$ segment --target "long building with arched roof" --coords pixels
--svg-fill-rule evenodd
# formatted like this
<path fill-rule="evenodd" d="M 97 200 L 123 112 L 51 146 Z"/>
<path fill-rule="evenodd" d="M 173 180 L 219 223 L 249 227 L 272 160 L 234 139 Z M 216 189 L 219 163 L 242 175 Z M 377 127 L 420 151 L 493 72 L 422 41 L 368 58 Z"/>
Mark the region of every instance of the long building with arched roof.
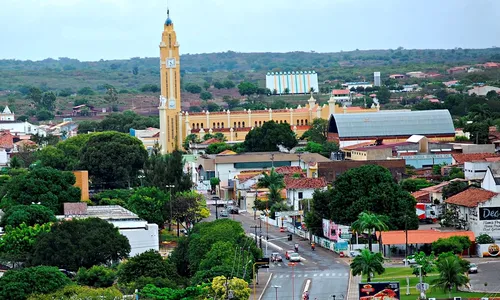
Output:
<path fill-rule="evenodd" d="M 397 142 L 404 141 L 412 135 L 422 135 L 431 140 L 448 141 L 454 140 L 455 132 L 453 122 L 450 114 L 448 110 L 427 110 L 425 111 L 381 111 L 377 113 L 339 114 L 331 114 L 329 121 L 328 135 L 329 140 L 338 142 L 341 148 L 358 143 L 369 142 L 373 142 L 377 144 L 384 142 L 392 141 Z"/>

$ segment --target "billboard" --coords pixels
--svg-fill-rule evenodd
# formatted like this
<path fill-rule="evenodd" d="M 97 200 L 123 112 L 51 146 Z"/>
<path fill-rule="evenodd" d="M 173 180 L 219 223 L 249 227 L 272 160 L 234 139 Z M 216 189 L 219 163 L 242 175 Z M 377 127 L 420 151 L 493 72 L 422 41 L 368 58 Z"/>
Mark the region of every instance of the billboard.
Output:
<path fill-rule="evenodd" d="M 323 229 L 323 236 L 328 239 L 336 242 L 340 240 L 349 240 L 351 237 L 350 233 L 350 229 L 348 226 L 340 225 L 337 224 L 330 220 L 324 219 L 322 219 Z"/>
<path fill-rule="evenodd" d="M 483 221 L 486 220 L 500 220 L 500 207 L 480 207 L 479 210 L 479 220 Z"/>
<path fill-rule="evenodd" d="M 370 282 L 368 283 L 359 283 L 359 300 L 400 300 L 400 291 L 399 282 Z"/>

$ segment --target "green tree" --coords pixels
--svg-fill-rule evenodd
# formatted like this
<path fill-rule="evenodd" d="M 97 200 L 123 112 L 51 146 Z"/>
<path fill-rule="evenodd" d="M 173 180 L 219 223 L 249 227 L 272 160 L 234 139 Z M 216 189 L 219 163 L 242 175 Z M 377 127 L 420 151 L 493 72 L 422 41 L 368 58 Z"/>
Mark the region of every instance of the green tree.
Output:
<path fill-rule="evenodd" d="M 316 190 L 313 194 L 313 198 L 311 202 L 311 210 L 306 213 L 305 218 L 305 222 L 308 229 L 315 235 L 319 236 L 323 236 L 323 226 L 322 219 L 328 219 L 330 216 L 329 209 L 330 195 L 330 191 L 326 191 Z"/>
<path fill-rule="evenodd" d="M 109 287 L 113 285 L 117 277 L 117 272 L 110 268 L 103 266 L 99 266 L 95 265 L 88 269 L 83 267 L 79 269 L 75 279 L 79 285 L 85 285 L 91 287 L 100 288 Z"/>
<path fill-rule="evenodd" d="M 113 107 L 113 111 L 115 111 L 115 107 L 118 103 L 118 94 L 115 88 L 111 86 L 111 87 L 108 88 L 104 97 L 104 99 L 107 103 Z"/>
<path fill-rule="evenodd" d="M 245 95 L 250 96 L 257 93 L 258 86 L 250 82 L 249 82 L 244 81 L 239 84 L 238 85 L 237 87 L 240 94 L 240 95 L 244 96 Z"/>
<path fill-rule="evenodd" d="M 476 238 L 476 243 L 479 244 L 491 244 L 495 242 L 495 241 L 490 235 L 486 234 L 482 234 L 477 237 Z"/>
<path fill-rule="evenodd" d="M 139 70 L 138 66 L 134 66 L 132 70 L 133 75 L 135 75 L 135 76 L 139 74 Z"/>
<path fill-rule="evenodd" d="M 202 89 L 199 85 L 191 83 L 188 83 L 184 85 L 184 89 L 188 92 L 195 94 L 197 94 L 201 93 Z"/>
<path fill-rule="evenodd" d="M 80 170 L 80 161 L 81 151 L 88 141 L 91 135 L 87 134 L 80 134 L 76 136 L 69 138 L 63 142 L 59 142 L 56 146 L 47 146 L 35 153 L 35 158 L 40 161 L 43 166 L 65 171 Z"/>
<path fill-rule="evenodd" d="M 208 100 L 213 99 L 213 97 L 211 93 L 207 91 L 202 91 L 200 94 L 200 99 L 205 100 L 205 101 Z"/>
<path fill-rule="evenodd" d="M 322 144 L 327 141 L 328 133 L 328 120 L 319 118 L 315 118 L 311 124 L 311 128 L 306 131 L 302 136 L 301 139 L 306 139 L 307 141 L 314 142 L 320 144 Z"/>
<path fill-rule="evenodd" d="M 127 207 L 135 213 L 141 218 L 151 223 L 157 224 L 159 228 L 163 228 L 165 222 L 169 217 L 169 206 L 167 205 L 169 202 L 169 196 L 157 187 L 142 187 L 135 190 L 128 201 Z"/>
<path fill-rule="evenodd" d="M 178 300 L 186 299 L 199 300 L 205 300 L 209 295 L 209 284 L 205 284 L 196 286 L 191 286 L 183 289 L 160 288 L 148 283 L 144 288 L 139 291 L 139 295 L 145 299 Z"/>
<path fill-rule="evenodd" d="M 456 254 L 462 253 L 465 250 L 470 248 L 472 244 L 468 236 L 453 236 L 448 238 L 440 238 L 436 241 L 432 243 L 432 251 L 438 254 L 449 252 Z"/>
<path fill-rule="evenodd" d="M 10 167 L 14 169 L 18 168 L 22 168 L 24 166 L 24 162 L 18 157 L 17 156 L 13 156 L 10 161 L 9 163 Z"/>
<path fill-rule="evenodd" d="M 356 232 L 362 234 L 367 232 L 368 238 L 369 250 L 372 251 L 372 238 L 376 231 L 387 231 L 389 228 L 387 224 L 388 222 L 387 217 L 367 212 L 361 212 L 357 220 L 351 224 L 351 228 Z"/>
<path fill-rule="evenodd" d="M 464 132 L 466 132 L 470 133 L 470 141 L 474 142 L 476 144 L 487 144 L 489 141 L 489 127 L 488 123 L 484 122 L 472 122 L 474 123 L 467 124 L 464 128 Z"/>
<path fill-rule="evenodd" d="M 442 192 L 443 196 L 443 200 L 444 200 L 463 191 L 469 187 L 468 183 L 465 181 L 451 181 L 449 184 L 444 187 L 443 188 Z"/>
<path fill-rule="evenodd" d="M 206 90 L 208 90 L 210 87 L 211 86 L 210 83 L 205 81 L 203 84 L 203 88 Z"/>
<path fill-rule="evenodd" d="M 81 267 L 89 268 L 95 265 L 111 263 L 128 257 L 131 248 L 128 239 L 119 233 L 118 228 L 105 220 L 94 218 L 88 218 L 86 219 L 77 219 L 55 223 L 52 227 L 51 231 L 40 236 L 36 242 L 31 256 L 29 260 L 29 265 L 48 265 L 57 266 L 69 270 L 76 271 Z M 98 253 L 95 252 L 98 247 Z"/>
<path fill-rule="evenodd" d="M 122 187 L 129 186 L 137 181 L 138 173 L 143 167 L 148 157 L 148 154 L 140 140 L 127 134 L 115 132 L 96 133 L 91 135 L 87 143 L 81 151 L 81 166 L 85 169 L 89 171 L 89 175 L 92 179 L 94 183 L 101 184 L 108 187 Z"/>
<path fill-rule="evenodd" d="M 189 134 L 185 139 L 183 143 L 183 147 L 185 150 L 189 150 L 189 144 L 192 143 L 197 143 L 201 142 L 196 134 Z"/>
<path fill-rule="evenodd" d="M 209 216 L 211 212 L 207 209 L 205 198 L 200 194 L 195 191 L 185 191 L 176 193 L 172 200 L 172 211 L 173 217 L 177 222 L 178 225 L 183 223 L 188 224 L 194 224 L 200 221 L 200 220 Z M 179 225 L 176 234 L 179 236 Z"/>
<path fill-rule="evenodd" d="M 54 118 L 54 114 L 47 110 L 42 108 L 36 113 L 36 117 L 38 121 L 43 121 L 50 120 Z"/>
<path fill-rule="evenodd" d="M 41 225 L 28 226 L 24 223 L 17 227 L 6 226 L 5 229 L 6 233 L 0 238 L 0 256 L 2 260 L 17 266 L 25 262 L 32 251 L 35 243 L 38 236 L 45 232 L 49 232 L 51 228 L 51 224 L 49 223 Z"/>
<path fill-rule="evenodd" d="M 223 142 L 215 142 L 217 143 L 213 143 L 208 146 L 205 152 L 207 154 L 217 154 L 222 152 L 226 150 L 231 148 L 231 146 Z"/>
<path fill-rule="evenodd" d="M 272 168 L 269 174 L 267 172 L 263 172 L 262 177 L 258 179 L 257 186 L 260 188 L 265 188 L 269 189 L 267 201 L 256 200 L 255 205 L 257 209 L 261 210 L 268 209 L 281 202 L 282 200 L 281 195 L 281 191 L 284 187 L 285 189 L 284 176 L 276 172 L 274 168 Z"/>
<path fill-rule="evenodd" d="M 289 149 L 295 147 L 298 143 L 295 133 L 291 130 L 290 125 L 285 123 L 281 124 L 276 123 L 273 121 L 268 121 L 263 124 L 263 126 L 254 128 L 246 135 L 244 143 L 245 149 L 250 152 L 259 152 L 278 151 L 278 145 L 281 145 Z"/>
<path fill-rule="evenodd" d="M 418 218 L 415 213 L 415 207 L 416 201 L 410 194 L 402 189 L 394 180 L 389 170 L 383 167 L 374 165 L 366 165 L 361 167 L 351 169 L 337 177 L 335 183 L 335 189 L 330 190 L 330 219 L 340 224 L 349 224 L 357 220 L 360 213 L 364 211 L 369 211 L 375 214 L 382 215 L 387 215 L 391 221 L 388 225 L 390 229 L 404 229 L 406 224 L 408 229 L 418 229 Z M 342 206 L 341 210 L 337 209 Z"/>
<path fill-rule="evenodd" d="M 385 272 L 385 268 L 383 266 L 383 262 L 384 260 L 381 253 L 373 253 L 367 249 L 363 249 L 360 255 L 354 258 L 350 265 L 351 270 L 353 275 L 361 275 L 367 277 L 367 282 L 371 282 L 372 278 L 372 274 L 381 274 Z"/>
<path fill-rule="evenodd" d="M 214 243 L 204 257 L 200 262 L 199 270 L 193 278 L 196 278 L 195 283 L 200 283 L 210 279 L 211 277 L 206 278 L 205 275 L 210 274 L 217 273 L 220 266 L 232 266 L 234 259 L 234 254 L 235 244 L 228 241 Z M 229 277 L 231 273 L 231 268 L 225 268 L 221 275 L 224 274 Z"/>
<path fill-rule="evenodd" d="M 96 93 L 91 89 L 93 88 L 88 87 L 84 87 L 80 89 L 79 89 L 77 93 L 77 94 L 82 95 L 86 95 L 91 96 L 89 95 L 93 95 Z"/>
<path fill-rule="evenodd" d="M 216 297 L 221 299 L 225 299 L 227 294 L 231 291 L 232 299 L 237 300 L 246 300 L 250 298 L 251 290 L 248 283 L 244 280 L 239 278 L 234 277 L 231 279 L 229 279 L 224 276 L 218 276 L 213 278 L 211 288 Z"/>
<path fill-rule="evenodd" d="M 217 103 L 213 102 L 208 102 L 207 104 L 207 108 L 209 112 L 216 112 L 221 110 L 220 106 Z"/>
<path fill-rule="evenodd" d="M 412 179 L 414 178 L 411 178 L 400 181 L 401 188 L 408 192 L 412 193 L 419 190 L 433 185 L 433 184 L 427 181 L 426 179 L 420 178 Z"/>
<path fill-rule="evenodd" d="M 51 293 L 64 287 L 70 284 L 71 280 L 64 274 L 55 267 L 39 266 L 40 267 L 25 268 L 17 270 L 8 270 L 0 279 L 0 299 L 23 300 L 27 299 L 30 294 L 38 293 L 43 294 Z"/>
<path fill-rule="evenodd" d="M 415 260 L 416 264 L 412 265 L 414 275 L 419 276 L 421 273 L 424 278 L 425 278 L 428 274 L 433 272 L 435 268 L 435 263 L 434 265 L 435 257 L 433 253 L 429 254 L 431 255 L 427 255 L 422 251 L 419 252 L 414 254 L 413 256 Z"/>
<path fill-rule="evenodd" d="M 223 84 L 226 89 L 230 89 L 235 87 L 235 85 L 233 81 L 229 80 L 225 80 L 223 83 Z"/>
<path fill-rule="evenodd" d="M 169 278 L 172 282 L 172 287 L 176 287 L 175 283 L 179 278 L 174 265 L 169 260 L 165 260 L 159 253 L 153 250 L 148 250 L 129 259 L 120 265 L 118 273 L 118 279 L 119 283 L 130 283 L 141 277 L 148 278 Z"/>
<path fill-rule="evenodd" d="M 435 287 L 440 288 L 445 292 L 448 291 L 449 298 L 451 298 L 451 292 L 454 287 L 457 292 L 458 287 L 462 286 L 468 283 L 470 281 L 464 273 L 463 267 L 460 263 L 459 258 L 453 255 L 450 256 L 440 257 L 437 262 L 436 266 L 439 272 L 438 278 L 433 280 L 432 283 Z"/>
<path fill-rule="evenodd" d="M 227 103 L 229 109 L 234 109 L 234 108 L 239 106 L 240 104 L 240 99 L 236 98 L 226 97 L 228 98 L 222 100 L 226 103 Z"/>
<path fill-rule="evenodd" d="M 213 137 L 219 141 L 222 142 L 226 142 L 227 140 L 226 136 L 222 133 L 220 132 L 218 132 L 214 134 Z"/>
<path fill-rule="evenodd" d="M 16 176 L 15 180 L 9 181 L 6 186 L 6 194 L 0 203 L 4 209 L 8 209 L 12 206 L 21 204 L 24 205 L 30 205 L 33 203 L 39 203 L 56 213 L 61 213 L 63 208 L 63 203 L 68 202 L 79 202 L 81 197 L 79 188 L 73 186 L 76 180 L 74 175 L 70 172 L 65 172 L 50 168 L 39 167 L 27 173 Z"/>
<path fill-rule="evenodd" d="M 390 92 L 387 87 L 383 86 L 382 86 L 376 94 L 377 94 L 377 99 L 378 99 L 380 104 L 385 104 L 389 102 L 390 96 L 391 95 Z"/>
<path fill-rule="evenodd" d="M 175 193 L 181 191 L 186 191 L 190 190 L 192 186 L 191 175 L 190 173 L 184 172 L 184 160 L 181 151 L 175 151 L 166 155 L 161 155 L 159 147 L 154 147 L 153 152 L 147 160 L 144 166 L 144 181 L 146 186 L 156 187 L 166 192 L 170 192 Z M 165 187 L 173 185 L 173 187 Z"/>
<path fill-rule="evenodd" d="M 222 84 L 220 81 L 215 81 L 213 84 L 214 88 L 219 89 L 219 90 L 223 88 L 224 88 L 223 82 Z"/>
<path fill-rule="evenodd" d="M 213 177 L 211 178 L 210 179 L 210 183 L 212 191 L 215 191 L 217 186 L 220 184 L 220 179 L 217 177 Z"/>
<path fill-rule="evenodd" d="M 0 221 L 0 226 L 4 227 L 8 226 L 17 227 L 24 223 L 29 226 L 32 226 L 36 224 L 40 224 L 40 225 L 51 222 L 55 222 L 57 220 L 53 211 L 46 207 L 42 205 L 15 205 L 6 210 Z"/>
<path fill-rule="evenodd" d="M 68 285 L 63 288 L 49 294 L 34 294 L 27 299 L 30 300 L 72 300 L 76 299 L 95 300 L 111 300 L 122 299 L 123 295 L 118 289 L 114 288 L 93 288 L 85 286 L 72 285 Z"/>

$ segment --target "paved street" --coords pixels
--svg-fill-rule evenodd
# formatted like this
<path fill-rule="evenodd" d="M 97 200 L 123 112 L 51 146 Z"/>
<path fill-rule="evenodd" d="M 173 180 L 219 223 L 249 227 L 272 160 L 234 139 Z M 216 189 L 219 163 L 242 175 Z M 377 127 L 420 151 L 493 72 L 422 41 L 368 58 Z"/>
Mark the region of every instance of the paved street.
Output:
<path fill-rule="evenodd" d="M 478 265 L 478 273 L 469 275 L 471 286 L 473 291 L 496 292 L 500 292 L 500 272 L 498 272 L 500 265 L 500 258 L 493 260 L 484 258 L 482 262 L 480 258 L 472 261 Z M 485 287 L 485 282 L 487 284 Z"/>
<path fill-rule="evenodd" d="M 280 232 L 278 228 L 270 225 L 267 228 L 265 222 L 261 222 L 258 218 L 255 221 L 252 214 L 244 212 L 237 215 L 229 215 L 230 218 L 240 222 L 245 230 L 249 234 L 255 234 L 255 230 L 250 226 L 262 226 L 262 233 L 257 229 L 258 235 L 262 234 L 265 237 L 269 232 L 268 256 L 273 252 L 279 252 L 283 257 L 283 262 L 274 264 L 272 262 L 269 269 L 262 269 L 259 271 L 272 273 L 271 280 L 261 300 L 267 300 L 276 299 L 276 289 L 272 287 L 277 285 L 278 299 L 300 299 L 306 285 L 309 282 L 310 299 L 333 299 L 332 295 L 336 294 L 336 299 L 341 300 L 346 296 L 349 277 L 349 268 L 346 262 L 330 251 L 317 247 L 315 251 L 312 251 L 307 240 L 294 235 L 292 242 L 286 239 L 288 232 Z M 299 244 L 299 251 L 302 261 L 292 268 L 284 257 L 285 250 L 293 250 L 295 242 Z M 211 219 L 215 219 L 215 212 L 213 207 L 211 207 L 212 214 Z M 262 246 L 265 254 L 266 244 L 265 239 L 263 239 Z"/>

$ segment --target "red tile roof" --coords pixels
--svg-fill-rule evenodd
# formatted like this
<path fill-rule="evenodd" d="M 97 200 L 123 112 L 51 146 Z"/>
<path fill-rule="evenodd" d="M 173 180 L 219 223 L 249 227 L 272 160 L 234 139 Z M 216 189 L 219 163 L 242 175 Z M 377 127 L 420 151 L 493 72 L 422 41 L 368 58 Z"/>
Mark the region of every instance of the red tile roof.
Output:
<path fill-rule="evenodd" d="M 464 162 L 481 161 L 485 161 L 486 158 L 497 157 L 500 155 L 493 153 L 472 153 L 468 154 L 460 153 L 456 153 L 451 155 L 457 164 L 463 164 Z"/>
<path fill-rule="evenodd" d="M 349 90 L 345 89 L 334 89 L 333 91 L 332 89 L 332 94 L 335 95 L 347 95 L 351 92 Z"/>
<path fill-rule="evenodd" d="M 428 191 L 418 190 L 420 191 L 413 192 L 412 195 L 417 201 L 419 203 L 429 203 L 430 201 L 430 194 Z"/>
<path fill-rule="evenodd" d="M 470 207 L 477 207 L 478 203 L 483 203 L 489 200 L 499 194 L 480 188 L 470 187 L 464 191 L 448 198 L 445 202 L 449 204 L 453 204 L 461 206 Z"/>
<path fill-rule="evenodd" d="M 327 186 L 327 182 L 326 181 L 323 177 L 317 178 L 301 178 L 285 177 L 284 181 L 286 186 L 286 189 L 316 189 L 323 188 Z"/>
<path fill-rule="evenodd" d="M 211 138 L 207 140 L 202 142 L 201 144 L 204 145 L 211 145 L 209 144 L 220 142 L 218 139 L 214 138 Z"/>
<path fill-rule="evenodd" d="M 468 236 L 471 241 L 475 240 L 474 232 L 470 231 L 444 231 L 434 230 L 408 230 L 408 244 L 429 244 L 436 241 L 440 238 L 448 238 L 454 236 Z M 404 245 L 406 241 L 406 233 L 403 229 L 398 231 L 392 231 L 382 232 L 382 244 L 387 245 Z"/>
<path fill-rule="evenodd" d="M 279 167 L 275 168 L 275 171 L 279 174 L 287 175 L 290 174 L 292 175 L 296 173 L 303 173 L 302 168 L 298 166 L 281 166 L 283 167 Z"/>

